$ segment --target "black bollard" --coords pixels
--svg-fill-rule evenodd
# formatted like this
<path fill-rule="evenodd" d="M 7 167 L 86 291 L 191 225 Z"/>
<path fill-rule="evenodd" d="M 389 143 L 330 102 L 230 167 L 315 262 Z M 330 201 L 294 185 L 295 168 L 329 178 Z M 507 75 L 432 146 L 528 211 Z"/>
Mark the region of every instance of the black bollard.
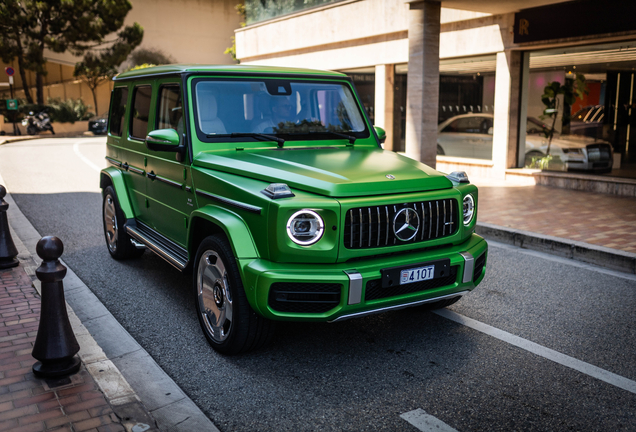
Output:
<path fill-rule="evenodd" d="M 6 213 L 10 205 L 3 200 L 6 195 L 6 188 L 0 184 L 0 269 L 4 269 L 18 266 L 19 262 L 17 258 L 18 252 L 12 239 L 9 228 L 7 215 Z"/>
<path fill-rule="evenodd" d="M 63 280 L 68 269 L 60 263 L 59 258 L 63 252 L 63 242 L 55 236 L 46 236 L 39 241 L 36 248 L 37 253 L 43 261 L 41 265 L 36 271 L 37 278 L 42 282 L 41 293 L 41 311 L 38 331 L 32 352 L 32 356 L 38 360 L 33 366 L 33 371 L 35 375 L 48 378 L 59 377 L 76 373 L 82 364 L 76 355 L 80 348 L 73 331 L 67 313 L 63 285 Z"/>

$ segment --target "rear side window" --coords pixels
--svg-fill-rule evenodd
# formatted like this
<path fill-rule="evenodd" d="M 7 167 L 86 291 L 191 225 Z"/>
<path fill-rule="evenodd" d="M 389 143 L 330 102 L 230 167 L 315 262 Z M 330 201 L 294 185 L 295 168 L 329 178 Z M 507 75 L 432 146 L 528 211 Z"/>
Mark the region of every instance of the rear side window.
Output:
<path fill-rule="evenodd" d="M 157 129 L 166 129 L 171 128 L 181 132 L 183 128 L 182 121 L 181 122 L 183 113 L 180 89 L 178 84 L 166 85 L 161 87 L 159 93 L 159 109 L 157 117 Z"/>
<path fill-rule="evenodd" d="M 140 140 L 144 140 L 148 131 L 148 126 L 152 88 L 148 85 L 135 87 L 133 97 L 133 106 L 131 122 L 131 131 L 130 133 L 132 137 Z"/>
<path fill-rule="evenodd" d="M 118 87 L 113 90 L 113 95 L 110 119 L 110 134 L 117 136 L 121 136 L 123 132 L 123 126 L 128 94 L 128 88 L 124 87 Z"/>

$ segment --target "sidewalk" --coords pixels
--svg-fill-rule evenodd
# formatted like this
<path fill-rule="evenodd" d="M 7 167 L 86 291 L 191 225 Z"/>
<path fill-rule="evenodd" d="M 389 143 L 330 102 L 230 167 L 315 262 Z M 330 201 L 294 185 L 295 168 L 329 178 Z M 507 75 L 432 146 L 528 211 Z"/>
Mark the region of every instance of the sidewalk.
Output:
<path fill-rule="evenodd" d="M 76 375 L 61 379 L 39 379 L 33 375 L 31 368 L 35 360 L 31 355 L 39 324 L 40 310 L 40 297 L 22 266 L 0 270 L 0 431 L 24 432 L 31 431 L 87 431 L 112 432 L 125 430 L 122 419 L 116 415 L 113 409 L 84 365 Z M 129 426 L 137 425 L 139 431 L 155 430 L 148 425 L 135 422 Z"/>
<path fill-rule="evenodd" d="M 0 431 L 74 431 L 106 432 L 113 431 L 146 432 L 160 431 L 181 432 L 202 431 L 213 432 L 218 430 L 210 420 L 117 321 L 70 267 L 63 281 L 69 319 L 80 346 L 79 357 L 82 362 L 81 371 L 68 380 L 56 381 L 38 379 L 33 374 L 31 368 L 35 360 L 31 355 L 39 323 L 41 284 L 34 274 L 41 261 L 36 252 L 36 245 L 42 235 L 35 230 L 8 193 L 4 199 L 9 204 L 8 217 L 12 238 L 18 250 L 19 267 L 0 270 Z"/>
<path fill-rule="evenodd" d="M 524 185 L 520 182 L 482 179 L 470 179 L 479 187 L 478 224 L 477 232 L 490 239 L 538 250 L 629 273 L 636 273 L 636 199 L 632 198 L 537 185 Z"/>

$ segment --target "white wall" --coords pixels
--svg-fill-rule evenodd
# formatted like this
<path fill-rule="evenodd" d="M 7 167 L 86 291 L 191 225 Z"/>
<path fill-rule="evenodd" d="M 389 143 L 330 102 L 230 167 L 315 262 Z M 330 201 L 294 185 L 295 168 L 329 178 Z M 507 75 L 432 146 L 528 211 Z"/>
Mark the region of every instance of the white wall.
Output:
<path fill-rule="evenodd" d="M 245 64 L 289 66 L 324 69 L 346 69 L 408 62 L 408 23 L 409 5 L 403 1 L 387 0 L 358 0 L 333 5 L 314 11 L 302 12 L 242 28 L 236 30 L 237 57 Z M 471 40 L 481 51 L 488 49 L 495 53 L 502 43 L 484 43 L 500 34 L 498 29 L 474 29 L 465 34 L 460 41 L 449 38 L 440 44 L 440 57 L 451 57 L 470 48 L 452 48 L 458 44 L 463 47 Z M 462 20 L 487 17 L 487 14 L 442 8 L 441 24 L 449 24 Z"/>

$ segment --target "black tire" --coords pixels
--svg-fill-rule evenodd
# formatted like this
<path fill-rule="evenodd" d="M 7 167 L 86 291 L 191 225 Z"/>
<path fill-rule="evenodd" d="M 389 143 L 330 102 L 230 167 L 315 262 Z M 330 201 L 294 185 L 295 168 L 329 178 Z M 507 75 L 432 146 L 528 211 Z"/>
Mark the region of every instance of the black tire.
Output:
<path fill-rule="evenodd" d="M 115 259 L 120 260 L 139 257 L 143 254 L 144 249 L 138 249 L 132 244 L 130 236 L 126 232 L 124 227 L 125 217 L 120 207 L 114 190 L 112 186 L 108 186 L 104 191 L 103 197 L 102 214 L 103 227 L 107 247 L 110 254 Z"/>
<path fill-rule="evenodd" d="M 422 308 L 426 310 L 434 310 L 441 309 L 454 304 L 460 300 L 462 296 L 458 296 L 453 298 L 442 300 L 436 302 L 424 304 Z"/>
<path fill-rule="evenodd" d="M 37 135 L 38 133 L 37 129 L 33 126 L 32 125 L 28 125 L 26 129 L 27 129 L 27 135 Z"/>
<path fill-rule="evenodd" d="M 445 155 L 445 153 L 442 147 L 438 144 L 437 145 L 437 155 Z"/>
<path fill-rule="evenodd" d="M 199 246 L 193 266 L 193 286 L 195 297 L 195 307 L 198 319 L 204 334 L 209 343 L 217 352 L 228 355 L 238 354 L 257 349 L 269 343 L 274 333 L 275 323 L 255 313 L 248 303 L 236 261 L 229 243 L 225 236 L 217 234 L 205 238 Z"/>

